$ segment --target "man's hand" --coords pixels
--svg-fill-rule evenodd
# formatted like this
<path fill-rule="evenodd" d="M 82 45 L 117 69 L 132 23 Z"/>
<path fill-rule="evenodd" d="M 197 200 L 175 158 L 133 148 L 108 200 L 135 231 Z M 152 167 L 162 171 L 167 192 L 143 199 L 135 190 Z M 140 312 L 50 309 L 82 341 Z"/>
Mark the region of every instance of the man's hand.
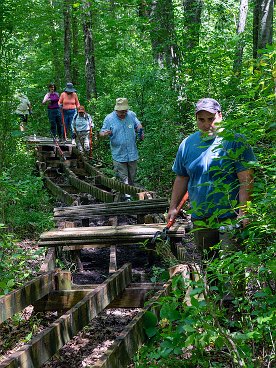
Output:
<path fill-rule="evenodd" d="M 107 136 L 111 136 L 112 134 L 112 130 L 106 130 L 101 132 L 100 131 L 100 136 L 104 136 L 102 137 Z"/>

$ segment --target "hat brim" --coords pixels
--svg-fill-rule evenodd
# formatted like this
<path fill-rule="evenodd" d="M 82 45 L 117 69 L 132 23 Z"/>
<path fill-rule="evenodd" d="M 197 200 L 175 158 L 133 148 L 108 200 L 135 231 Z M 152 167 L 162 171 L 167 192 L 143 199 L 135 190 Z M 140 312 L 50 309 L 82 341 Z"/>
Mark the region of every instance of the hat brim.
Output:
<path fill-rule="evenodd" d="M 129 106 L 127 105 L 115 105 L 114 110 L 117 111 L 124 111 L 129 110 Z"/>
<path fill-rule="evenodd" d="M 65 88 L 64 91 L 67 92 L 76 92 L 76 90 L 74 89 L 69 88 Z"/>
<path fill-rule="evenodd" d="M 197 109 L 195 113 L 197 114 L 197 113 L 201 111 L 205 111 L 209 112 L 213 114 L 215 114 L 220 111 L 216 110 L 215 110 L 211 108 L 206 107 L 208 108 L 203 108 Z"/>

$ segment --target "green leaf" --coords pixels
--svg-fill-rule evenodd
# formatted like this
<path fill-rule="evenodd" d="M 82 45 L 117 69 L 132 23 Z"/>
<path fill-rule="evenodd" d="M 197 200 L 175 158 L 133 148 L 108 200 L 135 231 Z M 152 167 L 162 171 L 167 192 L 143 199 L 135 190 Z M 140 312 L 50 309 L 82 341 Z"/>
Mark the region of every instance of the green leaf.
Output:
<path fill-rule="evenodd" d="M 196 330 L 190 325 L 184 325 L 183 328 L 186 332 L 193 332 Z"/>
<path fill-rule="evenodd" d="M 156 335 L 158 331 L 159 330 L 155 327 L 148 327 L 150 328 L 145 328 L 146 335 L 150 338 Z"/>
<path fill-rule="evenodd" d="M 202 287 L 197 287 L 199 288 L 195 288 L 191 290 L 190 295 L 191 296 L 201 294 L 204 290 L 204 288 Z"/>
<path fill-rule="evenodd" d="M 174 321 L 180 319 L 180 315 L 181 316 L 179 312 L 176 308 L 178 304 L 176 303 L 169 303 L 171 304 L 166 303 L 168 304 L 163 304 L 160 311 L 160 316 L 163 320 L 165 318 L 169 320 L 170 321 Z"/>
<path fill-rule="evenodd" d="M 153 312 L 149 311 L 146 311 L 143 317 L 144 328 L 145 327 L 147 329 L 151 327 L 155 327 L 157 324 L 158 320 L 156 316 Z"/>

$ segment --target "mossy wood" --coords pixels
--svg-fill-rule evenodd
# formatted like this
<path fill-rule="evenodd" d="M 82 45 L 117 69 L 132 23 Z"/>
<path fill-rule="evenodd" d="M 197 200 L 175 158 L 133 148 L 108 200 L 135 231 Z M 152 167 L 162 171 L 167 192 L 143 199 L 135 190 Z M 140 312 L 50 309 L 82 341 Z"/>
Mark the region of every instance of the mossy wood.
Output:
<path fill-rule="evenodd" d="M 15 290 L 0 298 L 0 323 L 11 317 L 15 314 L 21 311 L 26 307 L 31 304 L 32 304 L 37 300 L 43 297 L 55 289 L 55 286 L 57 273 L 56 271 L 52 271 L 37 277 L 33 280 L 25 284 L 22 288 Z"/>
<path fill-rule="evenodd" d="M 141 201 L 122 202 L 99 204 L 93 204 L 77 206 L 66 207 L 62 207 L 54 208 L 54 218 L 56 221 L 63 220 L 76 220 L 88 218 L 102 215 L 106 216 L 119 215 L 125 215 L 129 214 L 136 215 L 141 214 L 160 213 L 164 213 L 168 208 L 168 200 L 164 198 L 160 198 L 158 199 L 153 199 Z"/>
<path fill-rule="evenodd" d="M 127 367 L 131 360 L 134 355 L 147 339 L 144 328 L 144 324 L 143 319 L 146 312 L 150 310 L 151 311 L 158 315 L 160 307 L 157 305 L 157 301 L 163 296 L 168 295 L 171 289 L 171 280 L 169 280 L 168 283 L 164 284 L 163 289 L 156 292 L 153 298 L 151 298 L 149 302 L 145 308 L 140 312 L 134 318 L 127 326 L 102 357 L 94 365 L 93 363 L 93 368 L 122 368 Z"/>
<path fill-rule="evenodd" d="M 32 339 L 0 364 L 0 368 L 13 368 L 17 367 L 26 368 L 38 368 L 49 359 L 65 344 L 95 317 L 117 296 L 118 296 L 131 281 L 131 268 L 130 264 L 126 264 L 103 283 L 93 290 L 88 293 L 83 299 L 59 318 L 45 330 Z"/>
<path fill-rule="evenodd" d="M 51 246 L 49 247 L 63 246 L 68 250 L 79 249 L 91 247 L 102 247 L 119 244 L 118 245 L 136 244 L 152 238 L 157 231 L 162 231 L 166 225 L 165 223 L 163 224 L 145 224 L 117 226 L 85 227 L 52 230 L 41 234 L 38 245 L 41 246 Z M 185 224 L 175 225 L 170 229 L 169 236 L 173 239 L 181 239 L 183 236 L 183 230 L 185 230 Z"/>
<path fill-rule="evenodd" d="M 65 173 L 69 180 L 70 184 L 76 188 L 81 192 L 86 193 L 88 193 L 92 195 L 99 200 L 103 201 L 104 202 L 113 202 L 114 200 L 114 194 L 106 190 L 101 189 L 97 187 L 78 178 L 73 171 L 68 168 L 67 165 L 63 165 L 63 169 Z"/>

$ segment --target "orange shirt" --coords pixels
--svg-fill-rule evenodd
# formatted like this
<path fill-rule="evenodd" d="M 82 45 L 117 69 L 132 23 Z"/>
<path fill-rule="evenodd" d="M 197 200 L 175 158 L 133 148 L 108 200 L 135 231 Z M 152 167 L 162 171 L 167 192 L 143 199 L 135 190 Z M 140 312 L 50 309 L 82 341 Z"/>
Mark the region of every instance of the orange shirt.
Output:
<path fill-rule="evenodd" d="M 78 108 L 80 105 L 77 94 L 74 92 L 69 94 L 65 92 L 62 92 L 59 99 L 58 103 L 63 105 L 63 109 L 65 110 L 74 109 Z"/>

